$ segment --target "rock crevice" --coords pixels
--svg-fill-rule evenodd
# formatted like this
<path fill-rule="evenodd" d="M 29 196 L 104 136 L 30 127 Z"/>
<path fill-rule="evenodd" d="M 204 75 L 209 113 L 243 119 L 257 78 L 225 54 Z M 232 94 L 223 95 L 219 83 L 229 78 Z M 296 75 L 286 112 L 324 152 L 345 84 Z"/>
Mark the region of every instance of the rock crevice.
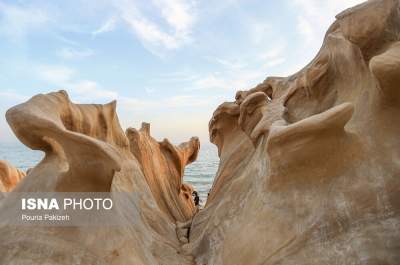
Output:
<path fill-rule="evenodd" d="M 0 223 L 0 250 L 0 264 L 73 264 L 147 264 L 183 265 L 262 264 L 308 265 L 314 264 L 398 264 L 400 260 L 400 146 L 399 103 L 400 93 L 400 0 L 371 0 L 339 14 L 327 32 L 320 50 L 314 59 L 300 71 L 288 77 L 269 77 L 255 88 L 237 92 L 233 101 L 223 103 L 215 110 L 209 124 L 210 141 L 218 147 L 220 164 L 205 208 L 198 212 L 192 200 L 192 187 L 182 182 L 184 167 L 196 159 L 200 146 L 197 137 L 177 146 L 166 140 L 159 142 L 150 135 L 150 125 L 144 122 L 141 129 L 130 128 L 124 133 L 119 125 L 115 102 L 104 105 L 82 105 L 72 103 L 64 91 L 37 96 L 7 111 L 7 119 L 16 136 L 28 147 L 46 152 L 45 158 L 15 187 L 13 191 L 88 191 L 125 192 L 134 195 L 132 199 L 117 201 L 116 205 L 128 213 L 120 218 L 124 226 L 103 229 L 73 228 L 21 228 L 9 223 Z M 5 197 L 0 202 L 0 212 L 4 212 L 15 203 Z"/>

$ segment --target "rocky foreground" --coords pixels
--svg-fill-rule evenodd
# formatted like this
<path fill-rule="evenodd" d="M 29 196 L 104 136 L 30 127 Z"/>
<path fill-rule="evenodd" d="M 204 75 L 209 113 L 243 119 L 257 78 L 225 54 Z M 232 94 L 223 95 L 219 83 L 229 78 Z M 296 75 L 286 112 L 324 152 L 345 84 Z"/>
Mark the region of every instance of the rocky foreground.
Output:
<path fill-rule="evenodd" d="M 289 77 L 269 77 L 255 88 L 237 93 L 235 101 L 220 104 L 209 123 L 210 140 L 219 147 L 220 165 L 205 208 L 198 213 L 191 196 L 192 188 L 182 182 L 184 167 L 195 160 L 200 146 L 197 137 L 176 147 L 167 140 L 158 143 L 151 137 L 149 124 L 144 124 L 140 130 L 130 128 L 124 133 L 119 125 L 115 101 L 105 105 L 74 105 L 64 91 L 37 96 L 9 110 L 6 117 L 16 136 L 29 148 L 45 151 L 45 157 L 13 190 L 19 192 L 55 191 L 66 192 L 128 192 L 136 195 L 130 201 L 117 201 L 116 206 L 133 214 L 126 215 L 125 225 L 117 227 L 18 227 L 8 223 L 0 224 L 0 264 L 65 264 L 162 265 L 283 264 L 287 265 L 332 264 L 400 264 L 400 0 L 371 0 L 341 13 L 326 34 L 322 47 L 315 59 L 299 72 Z M 0 201 L 0 213 L 15 203 L 6 197 Z M 135 215 L 135 223 L 128 219 Z"/>

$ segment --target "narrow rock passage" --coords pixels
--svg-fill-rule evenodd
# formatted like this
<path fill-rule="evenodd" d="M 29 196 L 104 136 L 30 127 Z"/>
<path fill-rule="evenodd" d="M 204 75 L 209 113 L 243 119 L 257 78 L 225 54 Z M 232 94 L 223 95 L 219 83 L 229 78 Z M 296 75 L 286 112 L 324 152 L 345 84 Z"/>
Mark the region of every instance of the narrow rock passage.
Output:
<path fill-rule="evenodd" d="M 256 87 L 236 93 L 234 101 L 221 104 L 214 112 L 209 125 L 210 140 L 217 146 L 220 160 L 217 174 L 204 209 L 198 212 L 192 197 L 193 188 L 182 180 L 185 166 L 197 159 L 200 143 L 196 136 L 176 147 L 166 139 L 158 143 L 151 135 L 149 124 L 144 123 L 140 129 L 129 128 L 125 133 L 119 124 L 115 101 L 103 105 L 97 104 L 82 105 L 71 102 L 66 91 L 37 95 L 8 111 L 6 116 L 8 123 L 19 140 L 31 149 L 44 151 L 46 155 L 14 188 L 14 192 L 90 192 L 123 193 L 129 195 L 116 200 L 115 206 L 120 214 L 121 225 L 105 227 L 40 227 L 18 226 L 8 217 L 16 202 L 7 197 L 0 199 L 0 212 L 3 218 L 0 224 L 0 264 L 14 264 L 35 265 L 39 264 L 138 265 L 262 265 L 282 264 L 287 265 L 400 264 L 400 121 L 400 48 L 400 0 L 371 0 L 339 14 L 327 32 L 320 50 L 314 59 L 300 71 L 288 77 L 269 77 Z"/>

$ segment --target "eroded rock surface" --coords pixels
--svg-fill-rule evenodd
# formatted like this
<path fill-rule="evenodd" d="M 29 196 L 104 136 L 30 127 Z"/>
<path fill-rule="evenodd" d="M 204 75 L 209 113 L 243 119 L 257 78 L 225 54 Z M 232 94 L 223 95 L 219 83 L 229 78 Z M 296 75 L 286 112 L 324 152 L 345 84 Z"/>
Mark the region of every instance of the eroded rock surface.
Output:
<path fill-rule="evenodd" d="M 0 192 L 8 192 L 12 191 L 15 187 L 22 179 L 26 174 L 25 172 L 15 167 L 6 161 L 2 160 L 0 160 Z"/>
<path fill-rule="evenodd" d="M 26 102 L 10 109 L 6 114 L 7 120 L 17 137 L 29 148 L 45 151 L 45 158 L 36 166 L 30 172 L 13 191 L 18 192 L 111 192 L 111 194 L 124 192 L 131 195 L 115 197 L 115 205 L 122 213 L 119 226 L 109 226 L 45 227 L 15 226 L 12 222 L 0 224 L 0 264 L 150 264 L 193 264 L 193 259 L 190 255 L 180 254 L 181 244 L 176 235 L 175 218 L 184 221 L 191 218 L 194 213 L 193 201 L 189 201 L 185 196 L 190 187 L 182 183 L 183 167 L 196 158 L 199 143 L 196 138 L 177 147 L 169 144 L 164 151 L 145 158 L 132 151 L 131 145 L 145 146 L 154 144 L 152 138 L 139 139 L 134 143 L 130 134 L 133 129 L 128 131 L 129 139 L 121 129 L 116 112 L 116 101 L 103 105 L 84 105 L 71 103 L 65 90 L 44 95 L 38 95 Z M 17 207 L 20 202 L 12 201 L 8 195 L 0 201 L 0 213 L 6 215 L 10 207 Z M 147 175 L 148 162 L 162 172 L 163 166 L 171 169 L 172 173 L 164 169 L 165 175 Z M 151 187 L 150 177 L 164 184 L 159 187 Z M 163 198 L 164 208 L 159 206 L 159 197 Z M 168 209 L 175 209 L 174 215 L 169 214 Z M 144 158 L 154 160 L 145 162 Z"/>
<path fill-rule="evenodd" d="M 200 265 L 247 264 L 319 265 L 324 264 L 400 264 L 400 126 L 398 120 L 400 116 L 400 0 L 371 0 L 339 14 L 327 33 L 319 53 L 305 68 L 289 77 L 270 77 L 254 88 L 236 93 L 235 101 L 222 103 L 214 113 L 209 125 L 210 139 L 218 148 L 220 165 L 205 208 L 197 213 L 190 196 L 193 190 L 182 182 L 183 168 L 196 158 L 199 147 L 197 138 L 176 147 L 166 140 L 158 142 L 151 137 L 149 124 L 144 124 L 140 130 L 128 129 L 125 135 L 118 122 L 115 102 L 104 105 L 80 105 L 71 103 L 65 91 L 36 96 L 27 102 L 8 110 L 7 119 L 18 138 L 30 148 L 44 151 L 47 155 L 14 190 L 19 191 L 83 191 L 128 192 L 136 195 L 131 200 L 115 202 L 128 214 L 122 217 L 123 227 L 105 228 L 33 228 L 16 227 L 11 224 L 0 224 L 0 264 L 127 264 L 196 264 Z M 2 214 L 15 203 L 6 198 L 1 201 L 0 210 Z"/>
<path fill-rule="evenodd" d="M 312 62 L 299 72 L 289 77 L 270 77 L 258 86 L 247 91 L 239 91 L 234 102 L 224 103 L 216 110 L 210 123 L 210 138 L 218 147 L 221 161 L 218 172 L 205 209 L 194 217 L 188 244 L 184 248 L 195 256 L 197 264 L 397 264 L 400 260 L 400 157 L 399 124 L 400 107 L 398 99 L 400 88 L 400 2 L 396 0 L 368 1 L 341 13 L 326 34 L 322 48 Z"/>
<path fill-rule="evenodd" d="M 130 142 L 130 149 L 137 159 L 141 166 L 143 173 L 155 199 L 160 209 L 173 221 L 185 221 L 193 217 L 197 209 L 194 204 L 192 196 L 193 188 L 188 184 L 182 183 L 185 166 L 190 163 L 196 160 L 200 146 L 198 138 L 193 138 L 189 141 L 178 146 L 171 144 L 167 138 L 161 142 L 157 142 L 150 134 L 150 124 L 143 123 L 141 129 L 128 128 L 126 132 L 128 138 Z"/>

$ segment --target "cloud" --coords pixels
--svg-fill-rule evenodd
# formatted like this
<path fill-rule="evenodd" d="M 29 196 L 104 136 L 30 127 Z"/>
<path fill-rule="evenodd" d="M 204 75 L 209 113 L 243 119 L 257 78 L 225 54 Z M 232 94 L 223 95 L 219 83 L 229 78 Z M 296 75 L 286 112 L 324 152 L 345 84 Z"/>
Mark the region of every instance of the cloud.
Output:
<path fill-rule="evenodd" d="M 73 46 L 79 46 L 79 43 L 64 36 L 58 33 L 55 33 L 55 35 L 56 39 L 66 44 Z"/>
<path fill-rule="evenodd" d="M 156 7 L 158 7 L 162 15 L 170 26 L 173 27 L 178 34 L 182 34 L 184 35 L 189 33 L 194 21 L 193 12 L 192 14 L 193 5 L 190 1 L 184 0 L 154 0 Z"/>
<path fill-rule="evenodd" d="M 285 50 L 287 46 L 285 42 L 275 42 L 277 43 L 273 46 L 268 47 L 268 48 L 266 51 L 259 54 L 256 56 L 261 60 L 265 60 L 274 59 L 278 57 L 282 57 L 285 52 Z"/>
<path fill-rule="evenodd" d="M 92 32 L 92 36 L 96 36 L 103 33 L 110 32 L 114 30 L 117 24 L 118 19 L 114 16 L 113 16 L 108 19 L 98 28 Z"/>
<path fill-rule="evenodd" d="M 190 95 L 177 95 L 172 97 L 166 98 L 163 102 L 166 107 L 174 108 L 191 107 L 195 107 L 206 106 L 210 104 L 210 98 Z"/>
<path fill-rule="evenodd" d="M 207 106 L 214 102 L 217 97 L 197 96 L 184 94 L 178 95 L 180 94 L 172 96 L 163 98 L 153 99 L 148 98 L 144 99 L 122 96 L 116 96 L 115 99 L 118 100 L 118 103 L 121 108 L 127 111 L 147 111 L 145 112 L 154 111 L 162 111 L 160 110 L 168 111 L 172 109 L 180 109 L 190 107 L 202 107 Z"/>
<path fill-rule="evenodd" d="M 219 76 L 213 73 L 207 75 L 202 78 L 200 78 L 194 83 L 195 87 L 195 89 L 229 89 L 231 82 L 225 78 Z"/>
<path fill-rule="evenodd" d="M 56 53 L 60 58 L 69 60 L 72 59 L 80 59 L 89 57 L 93 55 L 94 55 L 94 51 L 90 49 L 84 49 L 80 50 L 75 48 L 70 48 L 64 47 L 57 51 Z"/>
<path fill-rule="evenodd" d="M 215 73 L 208 74 L 200 78 L 195 82 L 193 87 L 188 90 L 214 90 L 218 89 L 233 92 L 244 89 L 248 89 L 254 86 L 266 77 L 266 71 L 264 67 L 257 69 L 247 69 L 233 72 Z"/>
<path fill-rule="evenodd" d="M 195 81 L 199 76 L 199 74 L 198 73 L 194 73 L 193 71 L 185 69 L 186 70 L 180 70 L 172 72 L 167 73 L 163 73 L 159 75 L 157 79 L 162 82 L 188 82 Z"/>
<path fill-rule="evenodd" d="M 90 80 L 80 79 L 76 77 L 76 73 L 75 69 L 62 65 L 42 65 L 44 64 L 34 67 L 36 70 L 35 77 L 57 88 L 54 89 L 65 89 L 72 92 L 72 95 L 80 102 L 85 102 L 99 100 L 112 100 L 118 98 L 118 93 L 111 90 L 107 90 L 102 88 L 97 82 Z"/>
<path fill-rule="evenodd" d="M 118 98 L 118 93 L 112 90 L 108 90 L 101 88 L 97 82 L 90 80 L 79 80 L 81 81 L 72 82 L 64 85 L 69 89 L 78 97 L 80 101 L 95 100 L 101 99 L 106 100 L 113 100 Z"/>
<path fill-rule="evenodd" d="M 75 70 L 65 66 L 61 65 L 39 65 L 35 67 L 34 67 L 36 71 L 36 75 L 39 79 L 44 81 L 48 83 L 57 85 L 66 83 L 71 80 L 75 73 Z"/>
<path fill-rule="evenodd" d="M 13 91 L 3 91 L 5 92 L 0 92 L 0 98 L 5 98 L 9 101 L 16 102 L 21 102 L 26 101 L 29 97 L 26 96 L 19 93 L 17 93 Z"/>
<path fill-rule="evenodd" d="M 235 58 L 221 58 L 209 56 L 206 58 L 222 67 L 219 71 L 215 71 L 211 73 L 207 73 L 195 79 L 192 88 L 189 90 L 213 90 L 218 89 L 228 91 L 234 91 L 238 89 L 248 89 L 265 79 L 269 72 L 275 67 L 281 65 L 286 62 L 286 41 L 278 40 L 274 45 L 270 45 L 261 51 L 252 51 L 248 54 L 235 55 Z"/>
<path fill-rule="evenodd" d="M 287 47 L 286 42 L 279 41 L 273 46 L 269 47 L 269 49 L 265 52 L 260 53 L 257 57 L 263 64 L 262 67 L 268 70 L 273 67 L 278 66 L 286 62 L 285 52 L 286 48 Z"/>
<path fill-rule="evenodd" d="M 253 53 L 234 59 L 228 59 L 214 58 L 214 61 L 223 67 L 220 71 L 207 74 L 200 77 L 195 80 L 194 85 L 194 90 L 201 90 L 220 89 L 233 92 L 239 89 L 248 89 L 265 79 L 268 74 L 274 67 L 279 66 L 286 62 L 286 42 L 280 41 L 273 46 L 269 46 L 266 51 Z"/>
<path fill-rule="evenodd" d="M 227 68 L 234 69 L 241 69 L 247 66 L 247 64 L 243 62 L 236 60 L 232 60 L 220 58 L 218 58 L 208 57 L 212 60 Z"/>
<path fill-rule="evenodd" d="M 146 48 L 148 48 L 151 52 L 156 53 L 158 52 L 153 48 L 165 48 L 169 50 L 179 48 L 180 42 L 179 38 L 162 31 L 156 24 L 148 20 L 147 18 L 136 15 L 132 15 L 132 14 L 126 14 L 123 16 L 125 20 L 138 37 L 142 42 Z"/>
<path fill-rule="evenodd" d="M 273 58 L 265 63 L 264 66 L 264 67 L 269 68 L 271 68 L 282 64 L 287 60 L 283 57 L 279 57 L 277 58 Z"/>
<path fill-rule="evenodd" d="M 156 109 L 181 108 L 188 107 L 205 106 L 210 104 L 210 98 L 205 96 L 198 96 L 183 94 L 179 94 L 172 96 L 159 99 L 151 97 L 141 98 L 128 97 L 121 95 L 114 89 L 104 89 L 98 82 L 91 80 L 77 78 L 75 70 L 66 66 L 60 65 L 40 65 L 36 67 L 36 77 L 57 88 L 54 89 L 64 89 L 70 92 L 72 98 L 79 103 L 92 103 L 99 100 L 104 101 L 118 100 L 121 107 L 126 110 L 147 111 Z M 147 93 L 154 93 L 155 89 L 147 89 Z"/>
<path fill-rule="evenodd" d="M 120 96 L 118 96 L 118 108 L 122 109 L 124 113 L 125 112 L 144 112 L 144 111 L 153 109 L 159 106 L 156 102 L 151 100 L 145 99 L 140 99 L 132 97 Z"/>
<path fill-rule="evenodd" d="M 0 2 L 0 33 L 6 36 L 13 41 L 19 41 L 23 39 L 32 31 L 40 28 L 49 21 L 48 15 L 42 10 L 37 8 L 31 7 L 12 5 L 6 4 Z"/>
<path fill-rule="evenodd" d="M 255 21 L 253 20 L 255 19 L 250 19 L 251 23 L 251 27 L 249 28 L 250 38 L 253 44 L 257 45 L 266 43 L 265 42 L 265 40 L 269 33 L 271 33 L 272 26 L 268 24 L 264 21 L 263 22 Z"/>
<path fill-rule="evenodd" d="M 206 74 L 199 78 L 193 82 L 193 86 L 186 90 L 190 91 L 197 90 L 218 90 L 230 92 L 234 92 L 239 89 L 249 89 L 254 86 L 259 82 L 263 80 L 267 75 L 267 68 L 283 63 L 284 58 L 271 61 L 259 67 L 258 69 L 254 68 L 249 68 L 235 71 L 231 71 L 217 72 Z"/>
<path fill-rule="evenodd" d="M 305 17 L 300 15 L 297 19 L 298 20 L 297 29 L 299 33 L 303 36 L 305 45 L 306 44 L 310 44 L 315 42 L 318 41 L 318 37 L 319 37 L 316 31 L 313 27 L 310 20 Z"/>
<path fill-rule="evenodd" d="M 141 42 L 145 48 L 154 54 L 161 56 L 165 50 L 175 50 L 179 48 L 190 41 L 191 31 L 195 18 L 193 7 L 189 1 L 179 0 L 153 0 L 153 8 L 151 11 L 151 15 L 146 15 L 133 1 L 119 0 L 114 1 L 120 17 L 129 27 Z M 158 14 L 159 19 L 156 18 Z"/>
<path fill-rule="evenodd" d="M 298 14 L 297 19 L 297 31 L 303 38 L 305 46 L 314 43 L 318 46 L 322 41 L 324 35 L 326 31 L 330 25 L 335 19 L 335 15 L 339 13 L 343 10 L 350 7 L 360 3 L 365 2 L 365 0 L 339 0 L 331 1 L 309 0 L 293 0 L 291 4 Z"/>

